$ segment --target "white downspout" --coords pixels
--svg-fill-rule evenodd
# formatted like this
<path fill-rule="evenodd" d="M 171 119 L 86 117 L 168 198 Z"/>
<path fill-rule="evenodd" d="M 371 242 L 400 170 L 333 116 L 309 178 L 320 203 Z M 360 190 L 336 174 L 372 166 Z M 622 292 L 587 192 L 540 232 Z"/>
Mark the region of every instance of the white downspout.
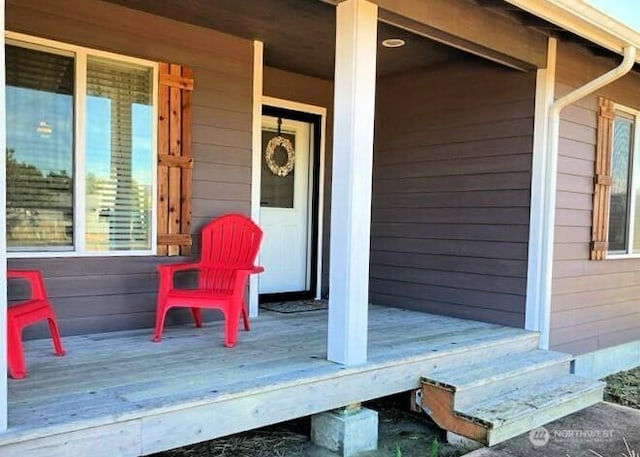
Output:
<path fill-rule="evenodd" d="M 565 107 L 594 92 L 627 74 L 632 68 L 635 62 L 636 48 L 628 45 L 624 50 L 624 58 L 619 66 L 564 96 L 555 101 L 551 106 L 549 112 L 549 120 L 547 156 L 545 171 L 544 188 L 544 214 L 542 227 L 543 235 L 542 269 L 544 273 L 542 278 L 540 296 L 542 300 L 539 317 L 539 330 L 541 334 L 540 347 L 545 349 L 549 348 L 552 283 L 553 261 L 556 201 L 557 168 L 558 158 L 560 121 L 560 113 Z"/>

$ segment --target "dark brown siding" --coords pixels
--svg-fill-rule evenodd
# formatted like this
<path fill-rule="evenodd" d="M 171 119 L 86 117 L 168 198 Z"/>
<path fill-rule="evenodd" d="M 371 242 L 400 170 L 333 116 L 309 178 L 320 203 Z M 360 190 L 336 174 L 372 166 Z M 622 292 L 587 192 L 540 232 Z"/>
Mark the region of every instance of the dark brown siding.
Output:
<path fill-rule="evenodd" d="M 325 150 L 324 206 L 323 217 L 324 221 L 323 244 L 323 266 L 322 293 L 324 297 L 328 292 L 329 262 L 329 235 L 331 192 L 331 176 L 333 141 L 333 82 L 268 67 L 264 67 L 263 90 L 264 95 L 273 97 L 327 108 Z"/>
<path fill-rule="evenodd" d="M 253 45 L 250 41 L 109 4 L 90 0 L 7 0 L 6 27 L 10 30 L 146 59 L 176 63 L 193 67 L 196 87 L 193 96 L 193 148 L 194 162 L 193 213 L 193 233 L 197 234 L 201 226 L 213 217 L 227 211 L 250 213 L 252 79 Z M 9 260 L 11 268 L 38 268 L 43 270 L 46 284 L 59 317 L 63 335 L 131 328 L 149 327 L 153 325 L 157 283 L 155 265 L 168 259 L 155 257 L 137 258 L 110 257 L 106 258 L 62 258 Z M 43 326 L 35 326 L 27 331 L 26 336 L 40 336 L 46 333 Z M 173 321 L 183 319 L 187 314 L 176 311 L 169 316 Z"/>
<path fill-rule="evenodd" d="M 615 83 L 567 108 L 562 112 L 558 169 L 558 181 L 551 324 L 551 344 L 554 349 L 579 354 L 640 339 L 640 259 L 589 261 L 589 244 L 591 239 L 592 207 L 598 95 L 606 96 L 615 102 L 640 110 L 640 76 L 636 73 L 627 76 Z M 587 51 L 560 42 L 558 57 L 556 97 L 561 96 L 616 66 L 619 62 L 595 57 Z"/>
<path fill-rule="evenodd" d="M 488 63 L 470 62 L 459 66 L 381 79 L 378 85 L 372 219 L 370 294 L 371 302 L 515 326 L 523 326 L 526 278 L 535 75 L 507 70 Z"/>

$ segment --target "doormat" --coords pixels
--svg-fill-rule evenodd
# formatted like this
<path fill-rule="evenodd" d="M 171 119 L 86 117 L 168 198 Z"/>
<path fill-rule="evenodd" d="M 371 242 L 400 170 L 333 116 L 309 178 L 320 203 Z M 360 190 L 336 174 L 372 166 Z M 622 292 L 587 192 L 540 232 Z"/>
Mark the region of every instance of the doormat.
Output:
<path fill-rule="evenodd" d="M 315 311 L 328 309 L 328 304 L 327 300 L 318 300 L 309 299 L 305 300 L 287 301 L 280 302 L 264 303 L 259 305 L 261 309 L 263 309 L 280 313 L 293 313 Z"/>

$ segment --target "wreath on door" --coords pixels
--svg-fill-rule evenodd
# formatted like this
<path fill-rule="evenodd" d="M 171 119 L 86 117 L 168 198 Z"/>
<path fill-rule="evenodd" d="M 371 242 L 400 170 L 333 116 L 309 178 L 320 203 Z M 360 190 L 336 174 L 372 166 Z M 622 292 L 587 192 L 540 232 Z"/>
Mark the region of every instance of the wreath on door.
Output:
<path fill-rule="evenodd" d="M 273 174 L 281 177 L 285 177 L 294 169 L 295 159 L 295 152 L 292 144 L 290 140 L 281 136 L 274 136 L 268 143 L 265 152 L 265 160 L 270 170 Z M 275 152 L 277 147 L 281 147 L 284 148 L 287 154 L 287 162 L 280 166 L 275 160 Z"/>
<path fill-rule="evenodd" d="M 281 128 L 282 120 L 278 118 L 278 135 L 270 139 L 270 140 L 267 144 L 265 152 L 265 160 L 268 167 L 275 176 L 286 177 L 294 169 L 295 161 L 295 150 L 290 140 L 281 135 Z M 278 147 L 282 147 L 287 153 L 287 162 L 280 166 L 275 160 L 275 152 Z"/>

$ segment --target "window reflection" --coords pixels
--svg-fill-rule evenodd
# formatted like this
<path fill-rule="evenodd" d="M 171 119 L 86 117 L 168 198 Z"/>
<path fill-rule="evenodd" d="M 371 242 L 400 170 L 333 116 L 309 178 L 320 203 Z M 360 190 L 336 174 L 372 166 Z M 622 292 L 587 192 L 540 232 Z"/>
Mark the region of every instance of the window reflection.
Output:
<path fill-rule="evenodd" d="M 6 50 L 6 111 L 7 147 L 6 151 L 7 169 L 7 245 L 9 251 L 49 248 L 72 248 L 73 244 L 73 111 L 74 61 L 72 57 L 7 45 Z"/>
<path fill-rule="evenodd" d="M 145 250 L 151 248 L 151 202 L 153 158 L 152 151 L 153 112 L 152 107 L 152 70 L 147 67 L 123 64 L 103 59 L 90 58 L 88 62 L 87 85 L 86 184 L 86 239 L 87 249 L 92 251 L 113 250 Z"/>

